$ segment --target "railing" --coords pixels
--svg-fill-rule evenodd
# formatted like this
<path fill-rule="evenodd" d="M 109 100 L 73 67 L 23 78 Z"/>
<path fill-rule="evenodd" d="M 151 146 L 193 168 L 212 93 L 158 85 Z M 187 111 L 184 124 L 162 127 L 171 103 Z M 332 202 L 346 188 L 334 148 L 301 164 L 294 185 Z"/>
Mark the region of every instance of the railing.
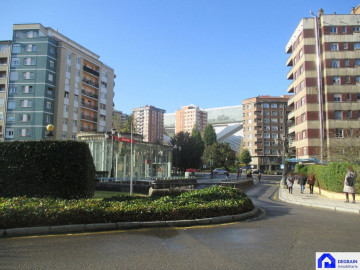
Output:
<path fill-rule="evenodd" d="M 83 70 L 89 73 L 98 77 L 99 77 L 99 72 L 88 67 L 84 65 L 83 68 Z"/>
<path fill-rule="evenodd" d="M 82 91 L 81 93 L 86 96 L 96 99 L 98 99 L 98 94 L 94 94 L 89 92 L 87 92 L 83 90 Z"/>
<path fill-rule="evenodd" d="M 81 106 L 87 108 L 94 110 L 98 110 L 98 106 L 89 105 L 84 103 L 81 103 Z"/>
<path fill-rule="evenodd" d="M 86 80 L 86 78 L 83 78 L 82 81 L 83 82 L 87 84 L 88 85 L 92 86 L 96 88 L 99 88 L 99 84 L 95 82 L 94 82 L 91 80 Z"/>
<path fill-rule="evenodd" d="M 80 118 L 83 120 L 88 120 L 93 122 L 97 122 L 97 117 L 86 116 L 84 115 L 80 115 Z"/>

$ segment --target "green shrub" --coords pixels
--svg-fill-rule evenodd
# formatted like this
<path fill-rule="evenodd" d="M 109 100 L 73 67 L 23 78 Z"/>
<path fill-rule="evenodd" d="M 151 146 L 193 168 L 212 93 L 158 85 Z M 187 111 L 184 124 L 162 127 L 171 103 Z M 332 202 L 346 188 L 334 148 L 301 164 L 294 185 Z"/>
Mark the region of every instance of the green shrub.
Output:
<path fill-rule="evenodd" d="M 313 164 L 305 167 L 308 174 L 314 173 L 316 179 L 315 186 L 319 187 L 322 189 L 330 191 L 339 193 L 343 192 L 344 182 L 348 166 L 352 166 L 358 176 L 360 176 L 360 166 L 349 163 L 340 163 L 334 162 L 326 165 L 317 165 Z M 358 194 L 360 193 L 360 186 L 359 177 L 356 182 L 355 189 Z"/>
<path fill-rule="evenodd" d="M 0 198 L 0 228 L 8 228 L 32 226 L 64 225 L 71 224 L 82 224 L 112 222 L 168 220 L 187 219 L 202 218 L 243 213 L 252 210 L 254 206 L 251 200 L 241 190 L 228 187 L 212 187 L 204 189 L 192 191 L 176 196 L 166 196 L 158 198 L 142 197 L 118 196 L 101 200 L 67 200 L 47 198 L 30 198 L 24 197 L 4 198 Z"/>
<path fill-rule="evenodd" d="M 95 168 L 91 154 L 88 146 L 85 142 L 69 141 L 17 141 L 13 142 L 6 142 L 0 143 L 0 196 L 10 197 L 15 196 L 44 197 L 65 198 L 69 199 L 74 198 L 89 198 L 93 196 L 95 185 Z"/>

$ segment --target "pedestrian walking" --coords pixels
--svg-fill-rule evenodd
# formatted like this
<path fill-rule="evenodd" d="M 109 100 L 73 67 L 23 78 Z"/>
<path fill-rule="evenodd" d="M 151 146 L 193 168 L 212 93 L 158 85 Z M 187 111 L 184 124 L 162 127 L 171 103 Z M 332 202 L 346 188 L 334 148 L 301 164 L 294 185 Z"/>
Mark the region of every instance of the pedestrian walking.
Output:
<path fill-rule="evenodd" d="M 262 181 L 261 180 L 261 172 L 259 170 L 258 177 L 258 182 Z"/>
<path fill-rule="evenodd" d="M 316 176 L 312 173 L 311 173 L 308 178 L 307 181 L 309 185 L 310 190 L 310 194 L 313 194 L 314 185 L 316 180 L 315 177 Z"/>
<path fill-rule="evenodd" d="M 238 168 L 237 173 L 237 181 L 239 178 L 240 174 L 240 170 Z"/>
<path fill-rule="evenodd" d="M 229 180 L 229 172 L 227 170 L 226 175 L 226 180 Z"/>
<path fill-rule="evenodd" d="M 352 203 L 355 203 L 355 184 L 357 176 L 357 174 L 356 174 L 351 166 L 349 166 L 345 177 L 344 183 L 344 187 L 343 192 L 344 192 L 346 196 L 346 200 L 345 203 L 349 203 L 349 193 L 352 194 Z"/>
<path fill-rule="evenodd" d="M 301 189 L 301 193 L 305 193 L 304 192 L 306 181 L 307 178 L 305 173 L 300 173 L 302 174 L 298 175 L 298 184 L 300 184 Z"/>
<path fill-rule="evenodd" d="M 212 169 L 211 171 L 211 179 L 215 178 L 214 177 L 214 173 Z"/>
<path fill-rule="evenodd" d="M 290 194 L 292 194 L 293 187 L 294 181 L 294 175 L 293 177 L 292 173 L 288 173 L 290 174 L 287 176 L 286 184 L 287 182 L 288 189 Z"/>

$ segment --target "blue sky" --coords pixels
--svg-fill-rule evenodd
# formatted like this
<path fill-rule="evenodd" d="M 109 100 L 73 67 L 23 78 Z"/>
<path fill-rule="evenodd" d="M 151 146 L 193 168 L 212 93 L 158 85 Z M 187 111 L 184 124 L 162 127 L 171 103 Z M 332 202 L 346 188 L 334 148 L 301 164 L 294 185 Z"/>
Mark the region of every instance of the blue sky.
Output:
<path fill-rule="evenodd" d="M 48 1 L 36 0 L 31 1 L 14 0 L 1 2 L 2 16 L 0 27 L 0 40 L 11 40 L 12 24 L 29 23 L 39 23 L 54 29 L 99 55 L 101 61 L 113 68 L 117 74 L 114 100 L 115 108 L 126 113 L 131 113 L 131 109 L 147 105 L 153 105 L 171 113 L 183 106 L 193 104 L 206 108 L 240 105 L 243 99 L 261 95 L 285 95 L 287 87 L 291 82 L 285 79 L 289 69 L 286 65 L 285 47 L 291 35 L 303 17 L 309 17 L 310 9 L 316 13 L 322 7 L 326 14 L 349 14 L 352 7 L 359 5 L 360 1 L 346 0 L 305 0 L 301 1 L 267 0 L 126 0 L 87 1 L 77 0 Z"/>

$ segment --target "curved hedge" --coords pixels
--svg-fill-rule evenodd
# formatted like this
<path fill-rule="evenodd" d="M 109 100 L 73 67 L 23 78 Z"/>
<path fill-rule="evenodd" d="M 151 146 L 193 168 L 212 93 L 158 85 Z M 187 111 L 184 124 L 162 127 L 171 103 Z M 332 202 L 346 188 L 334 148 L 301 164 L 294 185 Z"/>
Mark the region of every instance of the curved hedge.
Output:
<path fill-rule="evenodd" d="M 101 200 L 71 200 L 17 197 L 18 198 L 0 198 L 0 228 L 8 228 L 36 226 L 100 223 L 109 222 L 138 221 L 172 220 L 202 218 L 218 216 L 238 214 L 250 211 L 255 208 L 252 202 L 243 191 L 229 187 L 216 187 L 214 186 L 200 190 L 190 191 L 174 197 L 167 196 L 158 198 L 146 197 L 141 197 L 119 196 Z"/>

